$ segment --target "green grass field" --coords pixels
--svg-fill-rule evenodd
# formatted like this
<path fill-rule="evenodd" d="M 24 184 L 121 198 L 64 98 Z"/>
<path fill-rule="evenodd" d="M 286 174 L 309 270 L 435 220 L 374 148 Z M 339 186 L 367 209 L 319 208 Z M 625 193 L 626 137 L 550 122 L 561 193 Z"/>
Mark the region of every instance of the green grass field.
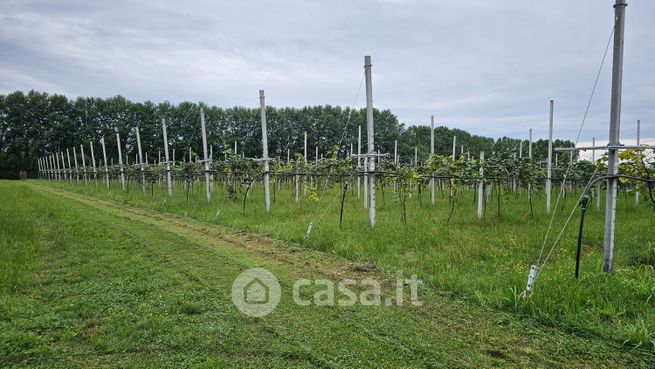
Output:
<path fill-rule="evenodd" d="M 523 288 L 530 263 L 537 258 L 547 223 L 540 197 L 535 200 L 535 217 L 530 217 L 525 201 L 506 195 L 499 219 L 491 206 L 484 221 L 476 220 L 471 194 L 466 193 L 458 202 L 452 222 L 446 224 L 447 202 L 439 196 L 435 207 L 410 203 L 407 224 L 403 224 L 390 187 L 379 198 L 378 227 L 371 231 L 364 208 L 353 196 L 347 200 L 343 230 L 338 225 L 338 204 L 328 207 L 334 193 L 325 194 L 318 205 L 305 199 L 297 206 L 288 187 L 277 193 L 271 214 L 265 216 L 259 187 L 251 193 L 244 213 L 241 202 L 228 200 L 219 186 L 212 204 L 206 205 L 202 188 L 196 188 L 187 202 L 179 183 L 173 201 L 164 201 L 163 189 L 156 186 L 154 196 L 141 194 L 139 186 L 133 183 L 128 195 L 114 189 L 109 195 L 99 183 L 99 189 L 62 183 L 0 182 L 0 290 L 1 366 L 258 367 L 649 367 L 653 361 L 654 273 L 648 262 L 653 249 L 654 215 L 645 203 L 637 209 L 630 198 L 621 198 L 617 228 L 616 272 L 608 277 L 601 273 L 602 215 L 590 209 L 586 231 L 581 281 L 572 278 L 576 225 L 570 227 L 537 284 L 536 292 L 525 305 L 515 294 Z M 300 307 L 285 299 L 273 314 L 260 319 L 244 317 L 231 303 L 228 290 L 236 274 L 255 265 L 274 271 L 284 287 L 300 276 L 342 276 L 373 273 L 386 279 L 398 270 L 417 274 L 429 284 L 421 290 L 424 307 Z M 238 233 L 240 229 L 285 241 L 281 243 Z M 316 222 L 308 241 L 302 240 L 309 222 Z M 58 187 L 96 195 L 92 197 L 62 191 Z M 574 201 L 570 197 L 563 205 L 569 211 Z"/>

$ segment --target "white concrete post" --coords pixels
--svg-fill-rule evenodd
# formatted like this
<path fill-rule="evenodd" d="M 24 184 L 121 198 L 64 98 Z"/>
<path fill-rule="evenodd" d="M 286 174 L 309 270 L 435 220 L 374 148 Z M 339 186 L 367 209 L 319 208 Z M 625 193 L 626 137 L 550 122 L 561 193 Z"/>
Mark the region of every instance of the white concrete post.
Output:
<path fill-rule="evenodd" d="M 141 142 L 140 137 L 140 131 L 139 127 L 136 127 L 137 149 L 138 147 L 138 162 L 139 160 L 141 174 L 142 188 L 143 193 L 146 194 L 146 183 L 145 166 L 143 158 Z"/>
<path fill-rule="evenodd" d="M 70 182 L 72 182 L 73 178 L 72 173 L 72 167 L 71 163 L 70 152 L 68 148 L 67 147 L 66 151 L 68 166 L 68 177 Z"/>
<path fill-rule="evenodd" d="M 304 135 L 304 153 L 303 151 L 305 168 L 304 170 L 306 171 L 308 160 L 308 150 L 307 133 L 305 130 Z M 307 177 L 305 174 L 303 182 L 304 194 L 306 197 L 307 195 Z"/>
<path fill-rule="evenodd" d="M 79 186 L 79 170 L 77 158 L 76 153 L 76 149 L 74 145 L 73 148 L 73 155 L 75 168 L 76 176 L 76 182 Z"/>
<path fill-rule="evenodd" d="M 89 144 L 91 155 L 92 163 L 92 167 L 94 182 L 97 191 L 97 170 L 96 163 L 94 155 L 94 150 L 92 141 L 90 141 Z"/>
<path fill-rule="evenodd" d="M 206 198 L 207 203 L 211 203 L 211 188 L 210 167 L 210 159 L 208 155 L 208 148 L 206 128 L 206 123 L 205 119 L 204 110 L 201 106 L 200 110 L 201 130 L 203 146 L 203 152 L 204 164 L 205 176 Z"/>
<path fill-rule="evenodd" d="M 85 155 L 84 151 L 83 146 L 84 145 L 80 144 L 81 155 L 82 159 L 83 175 L 85 187 L 87 185 L 88 181 L 88 177 L 85 159 Z"/>
<path fill-rule="evenodd" d="M 361 140 L 362 132 L 361 125 L 359 125 L 358 128 L 358 133 L 357 154 L 357 170 L 361 169 L 362 158 L 361 157 Z M 357 197 L 360 198 L 360 193 L 361 179 L 359 175 L 357 177 Z"/>
<path fill-rule="evenodd" d="M 550 100 L 549 127 L 548 151 L 547 168 L 547 175 L 545 187 L 546 197 L 546 213 L 550 215 L 551 207 L 551 193 L 552 179 L 551 181 L 552 173 L 552 168 L 553 140 L 553 129 L 554 107 L 554 100 Z"/>
<path fill-rule="evenodd" d="M 430 152 L 431 156 L 435 154 L 435 141 L 434 120 L 434 115 L 432 115 L 431 118 L 430 141 L 431 140 Z M 435 203 L 435 179 L 431 178 L 429 183 L 430 191 L 430 200 L 432 205 L 436 204 Z"/>
<path fill-rule="evenodd" d="M 57 180 L 60 181 L 61 181 L 62 177 L 61 172 L 61 170 L 59 166 L 59 152 L 56 152 L 55 155 L 55 168 L 57 168 Z"/>
<path fill-rule="evenodd" d="M 640 146 L 640 120 L 637 120 L 637 132 L 636 145 L 639 146 Z M 640 193 L 637 191 L 635 191 L 635 205 L 639 205 L 640 201 Z"/>
<path fill-rule="evenodd" d="M 265 203 L 265 207 L 266 213 L 270 213 L 270 184 L 269 163 L 268 148 L 267 133 L 266 110 L 264 90 L 259 90 L 260 106 L 260 114 L 262 130 L 262 144 L 263 146 L 262 159 L 264 163 L 264 183 Z"/>
<path fill-rule="evenodd" d="M 120 140 L 120 134 L 116 132 L 117 145 L 118 151 L 119 165 L 121 181 L 121 186 L 123 191 L 127 190 L 126 189 L 125 177 L 123 164 L 122 155 L 122 150 Z"/>
<path fill-rule="evenodd" d="M 528 146 L 528 157 L 530 160 L 531 161 L 533 156 L 532 153 L 532 146 L 533 141 L 532 134 L 532 130 L 530 127 L 529 131 Z M 531 183 L 528 183 L 528 200 L 531 201 L 532 197 L 531 187 Z"/>
<path fill-rule="evenodd" d="M 374 126 L 373 111 L 372 88 L 371 63 L 371 56 L 365 56 L 365 69 L 366 91 L 367 113 L 367 133 L 368 155 L 372 155 L 375 154 L 374 141 Z M 369 197 L 370 195 L 369 204 L 369 218 L 371 226 L 374 227 L 376 219 L 375 204 L 375 162 L 374 157 L 371 157 L 368 164 L 369 178 Z"/>
<path fill-rule="evenodd" d="M 165 119 L 162 118 L 161 122 L 163 134 L 164 144 L 164 148 L 166 167 L 167 189 L 167 194 L 169 198 L 173 195 L 172 187 L 171 168 L 171 163 L 169 159 L 169 147 L 167 137 L 167 129 Z"/>
<path fill-rule="evenodd" d="M 484 175 L 484 170 L 483 166 L 484 160 L 484 152 L 480 152 L 480 166 L 479 173 L 481 178 L 478 184 L 478 194 L 477 215 L 478 219 L 482 219 L 484 214 L 484 179 L 483 181 Z"/>
<path fill-rule="evenodd" d="M 616 0 L 614 8 L 615 14 L 613 53 L 612 83 L 611 88 L 611 105 L 609 135 L 608 164 L 608 176 L 615 176 L 618 172 L 618 149 L 613 147 L 620 145 L 620 123 L 621 105 L 623 62 L 624 36 L 625 20 L 625 12 L 627 4 L 625 0 Z M 604 263 L 603 270 L 607 273 L 611 273 L 613 266 L 613 256 L 614 244 L 616 203 L 618 180 L 615 178 L 608 178 L 607 183 L 605 218 L 604 247 Z"/>
<path fill-rule="evenodd" d="M 398 157 L 397 150 L 398 142 L 399 141 L 395 140 L 394 145 L 394 164 L 397 165 L 398 165 Z"/>

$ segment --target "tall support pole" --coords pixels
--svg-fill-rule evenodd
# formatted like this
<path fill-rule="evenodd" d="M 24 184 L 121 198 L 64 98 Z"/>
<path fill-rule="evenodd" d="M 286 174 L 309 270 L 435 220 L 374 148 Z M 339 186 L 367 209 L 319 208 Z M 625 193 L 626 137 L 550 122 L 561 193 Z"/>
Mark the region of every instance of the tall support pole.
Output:
<path fill-rule="evenodd" d="M 138 159 L 140 166 L 141 175 L 142 189 L 143 193 L 146 194 L 147 186 L 146 181 L 145 168 L 145 164 L 143 158 L 141 142 L 140 137 L 140 131 L 139 127 L 136 127 L 137 149 L 138 147 Z M 147 162 L 147 157 L 146 160 Z"/>
<path fill-rule="evenodd" d="M 55 154 L 55 159 L 57 175 L 57 180 L 59 181 L 63 179 L 60 163 L 60 153 L 58 152 L 56 153 Z"/>
<path fill-rule="evenodd" d="M 452 153 L 452 157 L 453 163 L 456 159 L 456 142 L 457 138 L 454 134 L 453 139 Z M 453 198 L 454 194 L 454 188 L 451 184 L 449 194 L 450 192 L 450 197 Z"/>
<path fill-rule="evenodd" d="M 618 150 L 616 146 L 620 145 L 620 124 L 621 104 L 623 61 L 625 17 L 625 10 L 627 3 L 623 0 L 617 0 L 614 6 L 615 14 L 613 53 L 612 84 L 611 89 L 610 125 L 609 132 L 608 167 L 608 176 L 615 176 L 618 172 Z M 617 187 L 618 182 L 616 178 L 608 178 L 607 183 L 605 218 L 604 247 L 604 261 L 603 268 L 604 272 L 609 273 L 612 271 L 614 244 L 615 222 Z"/>
<path fill-rule="evenodd" d="M 80 143 L 80 147 L 82 163 L 83 173 L 84 185 L 87 186 L 88 182 L 88 176 L 86 164 L 86 160 L 84 151 L 83 147 L 85 147 L 81 144 Z"/>
<path fill-rule="evenodd" d="M 55 166 L 54 165 L 56 172 L 57 176 L 57 180 L 59 181 L 64 179 L 60 164 L 60 152 L 58 151 L 53 154 Z"/>
<path fill-rule="evenodd" d="M 66 159 L 64 155 L 64 153 L 62 150 L 61 154 L 62 170 L 64 174 L 64 179 L 68 179 L 68 170 L 66 166 Z"/>
<path fill-rule="evenodd" d="M 119 165 L 121 181 L 121 186 L 123 191 L 127 190 L 126 189 L 125 176 L 122 157 L 122 150 L 120 140 L 120 134 L 116 132 L 117 145 L 118 151 Z"/>
<path fill-rule="evenodd" d="M 485 203 L 484 198 L 484 166 L 483 168 L 484 160 L 484 152 L 480 152 L 480 167 L 479 172 L 480 176 L 480 180 L 478 184 L 478 193 L 477 202 L 478 200 L 477 209 L 477 215 L 478 219 L 482 219 L 484 215 L 484 207 Z"/>
<path fill-rule="evenodd" d="M 519 143 L 519 158 L 522 158 L 523 156 L 523 141 L 522 139 Z"/>
<path fill-rule="evenodd" d="M 68 178 L 66 167 L 65 158 L 64 152 L 62 151 L 60 152 L 61 162 L 62 168 L 63 180 L 67 180 Z"/>
<path fill-rule="evenodd" d="M 262 130 L 262 144 L 263 150 L 262 155 L 262 159 L 264 163 L 264 184 L 265 206 L 266 213 L 270 213 L 270 180 L 269 165 L 268 146 L 267 133 L 266 110 L 264 90 L 259 90 L 260 106 L 260 114 Z"/>
<path fill-rule="evenodd" d="M 357 169 L 360 170 L 361 168 L 362 160 L 361 156 L 362 132 L 362 128 L 360 124 L 358 127 L 358 132 L 357 153 Z M 361 178 L 358 174 L 357 179 L 357 197 L 360 198 L 360 194 L 361 192 L 360 188 L 361 184 Z"/>
<path fill-rule="evenodd" d="M 533 142 L 532 134 L 532 130 L 530 127 L 529 131 L 528 144 L 528 157 L 532 162 L 532 140 Z M 532 196 L 532 192 L 531 183 L 528 183 L 527 187 L 528 189 L 528 199 L 531 204 Z"/>
<path fill-rule="evenodd" d="M 70 153 L 69 149 L 67 147 L 66 151 L 68 166 L 68 177 L 70 182 L 72 182 L 73 178 L 72 173 L 72 169 Z"/>
<path fill-rule="evenodd" d="M 308 152 L 307 148 L 308 148 L 307 144 L 308 144 L 307 136 L 307 132 L 305 130 L 304 135 L 304 149 L 303 153 L 304 159 L 304 170 L 306 173 L 307 169 L 308 157 Z M 304 196 L 307 196 L 307 178 L 306 174 L 303 178 L 303 186 Z"/>
<path fill-rule="evenodd" d="M 110 185 L 109 174 L 107 158 L 104 137 L 101 139 L 101 143 L 103 154 L 104 165 L 105 177 L 106 185 L 108 190 L 110 189 Z"/>
<path fill-rule="evenodd" d="M 205 185 L 206 199 L 207 203 L 211 203 L 211 191 L 210 164 L 210 160 L 208 150 L 207 136 L 206 129 L 206 123 L 204 111 L 203 107 L 201 107 L 200 110 L 201 130 L 203 146 L 203 151 L 205 178 Z"/>
<path fill-rule="evenodd" d="M 398 165 L 398 156 L 397 152 L 398 142 L 396 139 L 394 142 L 394 164 L 397 165 Z"/>
<path fill-rule="evenodd" d="M 367 135 L 368 155 L 372 155 L 375 153 L 374 142 L 374 128 L 373 111 L 372 88 L 371 63 L 371 56 L 365 56 L 365 70 L 366 92 L 367 114 Z M 375 160 L 373 156 L 371 156 L 368 161 L 369 183 L 370 188 L 369 189 L 369 217 L 371 228 L 375 226 L 376 215 L 375 206 Z"/>
<path fill-rule="evenodd" d="M 80 177 L 79 168 L 76 153 L 76 149 L 74 145 L 73 148 L 73 155 L 75 168 L 76 176 L 76 184 L 80 185 L 79 184 L 79 181 Z"/>
<path fill-rule="evenodd" d="M 234 150 L 235 158 L 238 154 L 238 150 L 237 147 L 238 147 L 237 145 L 237 141 L 235 141 L 234 144 Z"/>
<path fill-rule="evenodd" d="M 171 172 L 171 163 L 169 159 L 169 148 L 167 136 L 167 129 L 165 119 L 162 119 L 161 123 L 162 127 L 164 143 L 164 148 L 166 167 L 167 190 L 167 194 L 169 198 L 173 195 Z"/>
<path fill-rule="evenodd" d="M 430 140 L 430 156 L 433 156 L 435 153 L 435 142 L 434 119 L 434 115 L 431 116 Z M 430 191 L 430 200 L 432 205 L 436 204 L 435 203 L 435 179 L 431 178 L 429 183 Z"/>
<path fill-rule="evenodd" d="M 58 164 L 56 160 L 56 154 L 51 154 L 50 161 L 51 159 L 51 165 L 53 169 L 53 175 L 54 179 L 59 180 L 59 177 Z"/>
<path fill-rule="evenodd" d="M 49 155 L 48 159 L 50 170 L 50 176 L 52 180 L 55 180 L 56 178 L 56 170 L 54 162 L 54 157 L 51 153 L 51 155 Z"/>
<path fill-rule="evenodd" d="M 636 145 L 639 146 L 640 146 L 640 120 L 637 120 L 637 132 Z M 635 205 L 639 205 L 640 199 L 640 193 L 637 191 L 635 191 Z"/>
<path fill-rule="evenodd" d="M 97 171 L 96 162 L 94 154 L 93 142 L 91 141 L 90 140 L 89 144 L 91 156 L 92 163 L 92 167 L 94 182 L 97 191 Z"/>
<path fill-rule="evenodd" d="M 547 175 L 545 187 L 546 197 L 546 213 L 550 215 L 551 205 L 551 190 L 552 182 L 551 178 L 552 172 L 552 165 L 553 143 L 553 128 L 554 106 L 554 100 L 550 100 L 549 126 L 548 152 L 547 167 Z"/>

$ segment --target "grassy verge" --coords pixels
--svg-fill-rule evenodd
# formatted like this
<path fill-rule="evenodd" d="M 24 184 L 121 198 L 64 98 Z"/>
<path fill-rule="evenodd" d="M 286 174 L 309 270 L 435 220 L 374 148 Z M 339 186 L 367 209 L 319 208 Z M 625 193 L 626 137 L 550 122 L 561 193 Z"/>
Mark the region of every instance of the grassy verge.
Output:
<path fill-rule="evenodd" d="M 0 251 L 5 262 L 0 280 L 0 366 L 5 367 L 270 367 L 274 368 L 445 367 L 648 367 L 654 358 L 646 352 L 629 350 L 613 342 L 594 337 L 582 338 L 519 319 L 513 314 L 490 311 L 441 296 L 430 289 L 420 291 L 424 306 L 341 307 L 297 306 L 285 294 L 275 312 L 263 318 L 248 318 L 231 305 L 229 288 L 234 278 L 244 269 L 256 266 L 267 268 L 276 274 L 285 292 L 297 277 L 312 278 L 367 277 L 386 278 L 360 264 L 352 264 L 334 255 L 289 248 L 251 235 L 236 235 L 219 226 L 207 227 L 205 223 L 116 205 L 114 203 L 39 189 L 19 182 L 0 182 Z"/>
<path fill-rule="evenodd" d="M 447 221 L 449 210 L 447 188 L 438 192 L 436 204 L 432 207 L 424 190 L 422 205 L 416 191 L 408 202 L 408 223 L 401 222 L 399 204 L 390 186 L 378 191 L 378 217 L 376 230 L 370 230 L 366 211 L 353 191 L 346 197 L 343 226 L 339 227 L 339 203 L 336 190 L 319 193 L 321 200 L 317 203 L 304 196 L 299 204 L 294 202 L 292 187 L 284 185 L 276 192 L 271 214 L 264 215 L 262 189 L 256 184 L 243 205 L 243 192 L 234 199 L 227 198 L 225 189 L 218 185 L 212 203 L 207 205 L 204 198 L 204 188 L 196 182 L 186 198 L 182 183 L 176 183 L 174 198 L 167 201 L 163 186 L 154 185 L 146 196 L 141 193 L 139 184 L 132 182 L 128 193 L 115 188 L 108 193 L 100 181 L 97 188 L 91 184 L 86 187 L 61 182 L 49 184 L 159 211 L 178 214 L 221 225 L 261 233 L 317 250 L 335 253 L 355 261 L 371 263 L 391 273 L 396 270 L 413 271 L 435 288 L 473 301 L 482 306 L 533 316 L 543 323 L 583 335 L 596 334 L 618 342 L 651 350 L 655 347 L 655 215 L 647 202 L 635 207 L 633 195 L 622 194 L 618 204 L 615 263 L 615 274 L 608 276 L 602 273 L 603 207 L 598 211 L 591 205 L 586 219 L 581 278 L 577 282 L 573 277 L 578 215 L 562 234 L 562 239 L 539 278 L 536 292 L 527 303 L 518 297 L 525 284 L 529 267 L 538 258 L 549 220 L 545 211 L 543 194 L 535 190 L 533 215 L 531 215 L 525 193 L 504 193 L 499 216 L 496 196 L 491 196 L 485 219 L 481 221 L 476 218 L 473 191 L 466 191 L 458 198 L 452 221 Z M 563 225 L 577 198 L 577 192 L 562 199 L 546 251 Z M 302 240 L 310 223 L 315 224 L 309 240 Z"/>

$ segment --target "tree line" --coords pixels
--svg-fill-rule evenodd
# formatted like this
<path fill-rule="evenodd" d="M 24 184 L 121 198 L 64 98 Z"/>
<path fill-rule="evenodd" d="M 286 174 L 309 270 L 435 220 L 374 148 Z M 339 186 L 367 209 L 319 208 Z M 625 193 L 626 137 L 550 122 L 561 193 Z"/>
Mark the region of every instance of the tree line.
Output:
<path fill-rule="evenodd" d="M 208 142 L 212 145 L 216 159 L 233 152 L 236 141 L 238 153 L 250 157 L 261 157 L 261 126 L 258 107 L 241 107 L 224 108 L 201 103 L 187 102 L 175 103 L 133 102 L 121 96 L 107 98 L 81 97 L 70 99 L 63 95 L 32 91 L 25 93 L 18 91 L 0 96 L 0 178 L 16 178 L 22 169 L 34 177 L 37 171 L 37 158 L 84 144 L 86 150 L 91 141 L 99 154 L 99 140 L 104 137 L 108 157 L 117 158 L 116 132 L 120 134 L 124 155 L 134 159 L 137 152 L 135 127 L 139 127 L 143 151 L 148 153 L 149 161 L 158 160 L 159 153 L 163 154 L 162 119 L 166 119 L 170 149 L 176 151 L 176 161 L 188 160 L 189 148 L 193 157 L 202 153 L 202 141 L 199 115 L 201 106 L 206 114 Z M 340 155 L 345 156 L 350 152 L 351 143 L 355 154 L 357 149 L 358 126 L 362 126 L 362 152 L 366 152 L 366 110 L 327 105 L 301 107 L 267 107 L 269 157 L 286 158 L 288 149 L 292 155 L 303 152 L 305 131 L 308 137 L 308 160 L 315 158 L 315 146 L 319 151 L 319 157 L 341 142 Z M 395 140 L 398 140 L 398 152 L 401 162 L 409 164 L 414 158 L 414 151 L 417 147 L 419 163 L 426 161 L 430 151 L 430 127 L 423 122 L 409 125 L 400 122 L 391 111 L 374 109 L 376 150 L 393 155 Z M 471 134 L 462 130 L 438 126 L 435 130 L 435 153 L 441 155 L 451 154 L 453 136 L 457 136 L 457 153 L 463 150 L 477 156 L 480 151 L 490 152 L 511 149 L 518 151 L 519 144 L 523 144 L 523 153 L 527 156 L 527 141 L 506 137 L 495 139 Z M 547 157 L 547 140 L 538 140 L 533 143 L 533 156 L 539 160 Z M 573 146 L 571 141 L 554 140 L 554 146 Z"/>

